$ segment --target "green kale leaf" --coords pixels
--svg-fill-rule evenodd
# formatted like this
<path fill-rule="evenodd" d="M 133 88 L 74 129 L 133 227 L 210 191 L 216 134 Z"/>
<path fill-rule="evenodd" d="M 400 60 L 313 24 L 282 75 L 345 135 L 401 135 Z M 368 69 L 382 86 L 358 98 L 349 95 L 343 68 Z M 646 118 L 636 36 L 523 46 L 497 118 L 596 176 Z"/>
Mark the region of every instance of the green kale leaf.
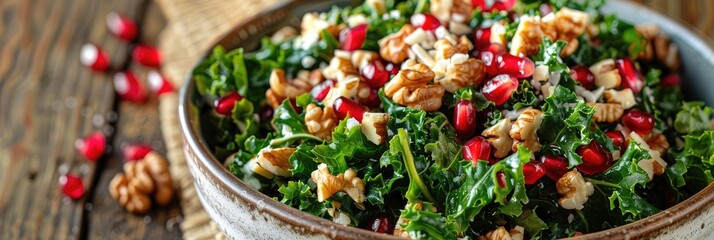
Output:
<path fill-rule="evenodd" d="M 674 123 L 674 127 L 677 132 L 681 134 L 698 134 L 704 132 L 702 131 L 711 130 L 710 126 L 710 122 L 712 114 L 714 114 L 714 109 L 706 105 L 702 102 L 684 102 L 682 106 L 682 110 L 677 114 Z"/>

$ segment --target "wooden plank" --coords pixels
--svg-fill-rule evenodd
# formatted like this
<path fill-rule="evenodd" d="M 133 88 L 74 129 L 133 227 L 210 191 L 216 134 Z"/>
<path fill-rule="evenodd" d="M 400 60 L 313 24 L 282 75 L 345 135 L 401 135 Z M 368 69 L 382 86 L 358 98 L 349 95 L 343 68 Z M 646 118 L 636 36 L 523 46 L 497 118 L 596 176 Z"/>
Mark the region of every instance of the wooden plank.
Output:
<path fill-rule="evenodd" d="M 58 179 L 61 173 L 67 171 L 81 175 L 88 190 L 92 189 L 98 163 L 88 162 L 78 157 L 73 147 L 74 140 L 97 129 L 111 134 L 111 125 L 105 120 L 113 115 L 114 92 L 109 75 L 91 73 L 79 64 L 79 52 L 82 44 L 89 42 L 97 43 L 110 53 L 112 63 L 122 63 L 126 60 L 127 45 L 109 35 L 103 19 L 109 11 L 118 11 L 133 17 L 144 0 L 103 1 L 93 0 L 5 0 L 0 2 L 0 74 L 0 239 L 31 239 L 76 238 L 81 235 L 83 210 L 89 208 L 87 195 L 78 201 L 72 201 L 64 197 L 58 189 Z"/>
<path fill-rule="evenodd" d="M 155 208 L 147 215 L 137 215 L 129 214 L 116 203 L 110 196 L 108 190 L 108 184 L 117 172 L 121 172 L 122 166 L 120 148 L 122 144 L 140 143 L 152 145 L 155 150 L 165 155 L 166 151 L 162 138 L 158 112 L 158 100 L 153 95 L 147 103 L 137 104 L 125 102 L 118 102 L 118 119 L 114 141 L 113 148 L 117 149 L 107 160 L 97 183 L 92 201 L 92 210 L 87 212 L 87 238 L 92 239 L 176 239 L 182 237 L 179 225 L 181 212 L 177 201 L 170 206 L 161 208 Z M 155 4 L 151 1 L 141 21 L 141 43 L 156 44 L 158 33 L 166 23 Z M 148 69 L 142 67 L 132 62 L 129 67 L 146 84 L 146 73 Z"/>

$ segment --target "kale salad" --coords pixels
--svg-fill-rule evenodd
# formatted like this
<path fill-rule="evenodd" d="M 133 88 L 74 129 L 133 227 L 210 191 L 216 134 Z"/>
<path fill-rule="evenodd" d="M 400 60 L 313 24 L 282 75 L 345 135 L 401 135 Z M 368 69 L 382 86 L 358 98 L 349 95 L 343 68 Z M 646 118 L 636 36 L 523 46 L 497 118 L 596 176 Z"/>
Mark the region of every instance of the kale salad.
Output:
<path fill-rule="evenodd" d="M 700 102 L 686 100 L 679 85 L 681 64 L 676 45 L 654 25 L 633 25 L 601 12 L 602 1 L 552 0 L 368 0 L 359 6 L 335 7 L 326 12 L 305 14 L 298 28 L 286 27 L 263 39 L 258 50 L 217 48 L 192 71 L 200 97 L 198 102 L 207 138 L 216 155 L 235 176 L 276 200 L 300 210 L 342 224 L 414 239 L 549 239 L 573 236 L 620 226 L 653 215 L 688 198 L 712 182 L 714 165 L 713 109 Z"/>

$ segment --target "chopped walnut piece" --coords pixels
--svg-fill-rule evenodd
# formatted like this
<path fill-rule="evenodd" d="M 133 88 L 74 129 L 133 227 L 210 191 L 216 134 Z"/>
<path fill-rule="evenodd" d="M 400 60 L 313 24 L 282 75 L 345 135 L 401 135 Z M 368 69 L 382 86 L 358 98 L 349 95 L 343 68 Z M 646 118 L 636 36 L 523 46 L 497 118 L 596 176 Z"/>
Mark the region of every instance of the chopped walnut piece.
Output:
<path fill-rule="evenodd" d="M 370 63 L 379 59 L 379 54 L 376 52 L 364 50 L 355 50 L 351 55 L 351 61 L 352 65 L 358 69 L 362 69 L 363 68 Z"/>
<path fill-rule="evenodd" d="M 451 13 L 450 19 L 445 20 L 447 21 L 441 21 L 443 22 L 447 22 L 450 20 L 452 20 L 458 23 L 462 23 L 467 22 L 472 13 L 474 9 L 471 1 L 469 0 L 452 0 Z"/>
<path fill-rule="evenodd" d="M 300 27 L 303 38 L 309 38 L 308 36 L 310 35 L 319 37 L 319 35 L 322 30 L 327 29 L 330 34 L 335 37 L 339 36 L 340 28 L 339 26 L 332 25 L 328 23 L 326 19 L 322 18 L 319 13 L 312 12 L 314 13 L 308 13 L 303 16 Z"/>
<path fill-rule="evenodd" d="M 646 139 L 646 143 L 647 143 L 651 150 L 653 150 L 657 152 L 662 156 L 666 156 L 668 150 L 670 146 L 665 135 L 664 135 L 660 133 L 652 135 L 650 137 Z"/>
<path fill-rule="evenodd" d="M 271 107 L 276 108 L 287 98 L 294 98 L 302 94 L 310 91 L 312 87 L 307 81 L 299 79 L 288 81 L 285 76 L 285 72 L 281 69 L 274 69 L 271 74 L 269 81 L 270 87 L 266 92 L 266 98 Z"/>
<path fill-rule="evenodd" d="M 534 16 L 523 16 L 512 40 L 510 53 L 514 55 L 529 55 L 536 54 L 543 37 L 546 37 L 553 41 L 561 40 L 567 42 L 566 48 L 561 53 L 562 57 L 572 54 L 577 48 L 579 44 L 577 37 L 584 33 L 589 23 L 589 17 L 587 13 L 567 8 L 561 8 L 558 12 L 550 14 L 541 18 Z"/>
<path fill-rule="evenodd" d="M 520 144 L 527 148 L 532 152 L 539 152 L 542 146 L 539 141 L 537 133 L 542 121 L 542 111 L 535 109 L 529 109 L 522 112 L 521 114 L 512 126 L 509 132 L 510 136 L 513 138 L 512 150 L 517 152 L 517 146 Z"/>
<path fill-rule="evenodd" d="M 479 240 L 512 240 L 511 234 L 502 226 L 499 226 L 497 229 L 490 231 L 484 236 L 479 237 Z"/>
<path fill-rule="evenodd" d="M 448 22 L 451 18 L 451 10 L 453 3 L 451 2 L 456 1 L 460 1 L 458 0 L 431 0 L 429 6 L 430 7 L 429 12 L 441 22 Z"/>
<path fill-rule="evenodd" d="M 289 171 L 291 167 L 289 160 L 290 156 L 298 149 L 294 148 L 281 148 L 269 149 L 267 148 L 260 151 L 257 156 L 257 162 L 261 167 L 277 176 L 289 177 L 293 174 Z"/>
<path fill-rule="evenodd" d="M 435 76 L 435 74 L 430 68 L 423 64 L 417 64 L 406 69 L 404 65 L 401 71 L 396 75 L 385 85 L 384 89 L 386 97 L 392 97 L 396 92 L 402 88 L 409 88 L 410 90 L 414 90 L 420 87 L 425 86 L 428 82 L 432 81 Z"/>
<path fill-rule="evenodd" d="M 654 51 L 657 58 L 659 62 L 665 65 L 666 67 L 675 72 L 679 70 L 681 66 L 681 60 L 679 54 L 678 46 L 674 43 L 672 43 L 667 35 L 658 35 L 654 40 Z"/>
<path fill-rule="evenodd" d="M 615 65 L 615 61 L 612 59 L 606 59 L 592 65 L 589 69 L 593 74 L 595 78 L 595 85 L 599 87 L 603 87 L 606 89 L 610 89 L 619 87 L 621 83 L 621 77 L 618 70 Z"/>
<path fill-rule="evenodd" d="M 594 107 L 596 111 L 593 115 L 593 119 L 598 123 L 613 123 L 618 122 L 624 113 L 624 109 L 621 104 L 611 103 L 587 103 L 591 106 Z"/>
<path fill-rule="evenodd" d="M 334 87 L 330 88 L 326 96 L 322 101 L 326 108 L 327 107 L 332 108 L 332 105 L 335 100 L 340 97 L 353 98 L 358 94 L 359 90 L 360 82 L 360 78 L 351 74 L 350 76 L 345 77 L 342 81 L 338 81 Z"/>
<path fill-rule="evenodd" d="M 389 120 L 389 114 L 385 113 L 374 113 L 368 112 L 364 114 L 363 119 L 361 125 L 361 129 L 362 133 L 366 136 L 369 141 L 377 145 L 384 143 L 387 139 L 387 128 L 386 126 Z"/>
<path fill-rule="evenodd" d="M 629 139 L 638 143 L 640 147 L 649 152 L 650 158 L 651 159 L 641 160 L 638 162 L 638 166 L 648 173 L 650 181 L 653 180 L 654 175 L 659 175 L 664 174 L 664 170 L 667 166 L 667 162 L 663 160 L 660 151 L 653 149 L 640 135 L 633 131 L 629 134 Z M 654 140 L 653 143 L 660 144 L 664 144 L 659 140 Z M 667 143 L 666 139 L 660 139 L 665 141 Z M 657 146 L 658 148 L 664 146 Z"/>
<path fill-rule="evenodd" d="M 319 69 L 315 69 L 315 70 L 310 71 L 307 77 L 307 82 L 312 86 L 313 86 L 317 85 L 325 80 L 325 79 L 320 70 Z"/>
<path fill-rule="evenodd" d="M 345 58 L 336 56 L 331 59 L 329 64 L 322 72 L 325 78 L 330 79 L 334 79 L 338 80 L 346 76 L 353 75 L 359 75 L 358 71 L 352 63 L 350 55 Z"/>
<path fill-rule="evenodd" d="M 327 164 L 321 163 L 316 170 L 311 173 L 311 177 L 317 186 L 317 193 L 318 201 L 322 202 L 329 198 L 337 192 L 346 192 L 356 203 L 361 204 L 365 199 L 364 190 L 365 192 L 365 183 L 357 176 L 355 171 L 351 169 L 347 169 L 345 173 L 341 173 L 336 176 L 332 175 L 327 168 Z"/>
<path fill-rule="evenodd" d="M 575 10 L 566 7 L 560 9 L 555 15 L 554 25 L 556 30 L 558 34 L 558 40 L 563 40 L 568 41 L 576 38 L 583 33 L 584 33 L 589 22 L 589 17 L 587 13 L 581 11 Z"/>
<path fill-rule="evenodd" d="M 325 107 L 324 110 L 313 103 L 311 103 L 306 107 L 305 122 L 308 132 L 316 136 L 329 141 L 331 138 L 332 131 L 337 124 L 338 120 L 336 115 L 332 107 Z"/>
<path fill-rule="evenodd" d="M 480 86 L 485 76 L 485 64 L 480 60 L 469 58 L 467 54 L 462 54 L 458 53 L 450 58 L 437 62 L 432 70 L 435 72 L 435 82 L 444 87 L 446 91 L 453 93 L 462 88 L 474 85 Z"/>
<path fill-rule="evenodd" d="M 622 90 L 608 90 L 604 92 L 604 97 L 607 103 L 618 103 L 622 105 L 624 109 L 629 109 L 635 106 L 637 103 L 635 99 L 634 94 L 631 89 L 627 88 Z"/>
<path fill-rule="evenodd" d="M 409 90 L 409 88 L 404 87 L 397 91 L 392 98 L 396 103 L 401 105 L 410 107 L 416 109 L 431 112 L 438 110 L 441 106 L 442 102 L 442 97 L 444 93 L 444 88 L 439 85 L 425 85 L 427 86 L 420 87 L 413 91 Z"/>
<path fill-rule="evenodd" d="M 512 148 L 513 140 L 509 134 L 512 127 L 511 119 L 506 118 L 501 120 L 494 125 L 484 130 L 481 135 L 486 138 L 489 143 L 495 148 L 494 157 L 501 158 L 506 157 Z"/>
<path fill-rule="evenodd" d="M 405 24 L 400 30 L 399 32 L 391 34 L 380 40 L 378 43 L 380 47 L 380 54 L 383 59 L 389 62 L 394 63 L 401 63 L 408 58 L 408 50 L 412 47 L 404 42 L 404 39 L 417 29 L 409 24 Z"/>
<path fill-rule="evenodd" d="M 576 170 L 571 170 L 561 177 L 556 184 L 557 191 L 562 197 L 558 200 L 558 204 L 565 209 L 572 209 L 581 210 L 588 199 L 588 197 L 594 193 L 594 187 L 591 182 L 586 182 L 580 173 Z"/>
<path fill-rule="evenodd" d="M 541 21 L 539 17 L 533 16 L 522 16 L 520 21 L 511 43 L 511 48 L 510 53 L 517 56 L 528 55 L 532 55 L 537 53 L 544 34 L 541 28 Z M 491 40 L 493 43 L 493 34 Z"/>

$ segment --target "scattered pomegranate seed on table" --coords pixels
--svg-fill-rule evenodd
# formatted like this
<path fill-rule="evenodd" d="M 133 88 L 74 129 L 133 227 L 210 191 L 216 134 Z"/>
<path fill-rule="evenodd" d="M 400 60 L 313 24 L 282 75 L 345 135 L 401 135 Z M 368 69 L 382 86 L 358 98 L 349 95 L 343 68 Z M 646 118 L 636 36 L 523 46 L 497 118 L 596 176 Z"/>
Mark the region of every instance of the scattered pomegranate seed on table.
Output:
<path fill-rule="evenodd" d="M 487 161 L 490 159 L 492 145 L 483 137 L 481 136 L 477 136 L 463 144 L 462 149 L 462 155 L 465 160 L 472 161 L 475 165 L 478 160 Z"/>
<path fill-rule="evenodd" d="M 142 65 L 149 67 L 160 67 L 162 60 L 162 56 L 160 52 L 156 47 L 144 44 L 140 44 L 135 46 L 132 50 L 131 54 L 134 61 L 139 63 Z"/>
<path fill-rule="evenodd" d="M 80 52 L 80 60 L 81 64 L 92 69 L 93 70 L 99 72 L 103 72 L 109 68 L 109 55 L 96 45 L 88 43 L 82 46 Z"/>
<path fill-rule="evenodd" d="M 423 30 L 428 31 L 432 31 L 436 29 L 441 26 L 441 22 L 434 16 L 430 14 L 418 13 L 413 15 L 412 15 L 410 19 L 410 23 L 416 27 L 422 28 Z"/>
<path fill-rule="evenodd" d="M 235 105 L 237 102 L 243 99 L 243 97 L 237 93 L 238 92 L 233 91 L 219 98 L 214 101 L 214 108 L 217 113 L 224 116 L 229 116 L 231 115 Z"/>
<path fill-rule="evenodd" d="M 603 172 L 611 166 L 613 162 L 612 155 L 606 151 L 603 147 L 594 140 L 593 140 L 587 145 L 581 146 L 577 148 L 576 152 L 582 157 L 583 162 L 575 167 L 584 174 L 589 175 L 595 175 Z"/>
<path fill-rule="evenodd" d="M 465 139 L 471 136 L 474 132 L 476 128 L 476 110 L 474 106 L 471 101 L 467 100 L 460 100 L 454 108 L 453 118 L 452 122 L 457 134 L 460 138 Z"/>
<path fill-rule="evenodd" d="M 622 125 L 628 129 L 637 133 L 642 136 L 646 135 L 652 132 L 654 128 L 654 117 L 648 113 L 637 109 L 631 109 L 622 116 L 621 121 Z"/>
<path fill-rule="evenodd" d="M 364 113 L 368 111 L 367 107 L 364 106 L 348 98 L 344 97 L 340 97 L 335 99 L 333 105 L 334 110 L 337 115 L 339 120 L 345 119 L 348 116 L 355 118 L 361 124 Z"/>
<path fill-rule="evenodd" d="M 162 95 L 168 93 L 173 92 L 174 88 L 173 86 L 167 79 L 164 75 L 159 72 L 155 70 L 150 70 L 147 74 L 148 84 L 149 82 L 149 87 L 151 91 L 158 95 Z"/>
<path fill-rule="evenodd" d="M 350 29 L 343 30 L 340 34 L 340 49 L 348 51 L 352 51 L 360 49 L 363 45 L 366 39 L 367 30 L 368 24 L 362 24 L 354 27 Z"/>
<path fill-rule="evenodd" d="M 113 81 L 115 89 L 121 99 L 131 102 L 138 103 L 144 102 L 148 97 L 146 92 L 142 84 L 133 72 L 127 70 L 123 72 L 119 72 L 114 75 Z"/>
<path fill-rule="evenodd" d="M 514 77 L 507 74 L 498 75 L 487 81 L 482 90 L 485 98 L 493 102 L 498 106 L 502 105 L 510 99 L 511 95 L 518 87 L 519 83 L 518 79 Z"/>
<path fill-rule="evenodd" d="M 106 138 L 100 131 L 96 131 L 82 138 L 77 139 L 75 142 L 75 147 L 79 154 L 83 156 L 86 159 L 93 162 L 99 159 L 104 153 L 106 149 Z"/>
<path fill-rule="evenodd" d="M 85 191 L 84 185 L 82 180 L 79 176 L 71 174 L 67 174 L 60 176 L 59 181 L 60 188 L 63 194 L 73 200 L 77 200 L 83 196 Z"/>
<path fill-rule="evenodd" d="M 570 69 L 570 77 L 580 83 L 581 86 L 589 90 L 594 88 L 595 86 L 594 82 L 595 78 L 594 74 L 590 71 L 588 67 L 581 65 L 577 65 L 579 66 L 575 66 Z"/>
<path fill-rule="evenodd" d="M 138 34 L 138 26 L 135 21 L 128 17 L 114 12 L 110 12 L 106 17 L 106 21 L 109 31 L 119 38 L 128 42 L 135 40 Z"/>
<path fill-rule="evenodd" d="M 149 153 L 154 150 L 151 146 L 143 144 L 126 144 L 121 146 L 123 158 L 127 161 L 134 161 L 142 159 Z"/>

